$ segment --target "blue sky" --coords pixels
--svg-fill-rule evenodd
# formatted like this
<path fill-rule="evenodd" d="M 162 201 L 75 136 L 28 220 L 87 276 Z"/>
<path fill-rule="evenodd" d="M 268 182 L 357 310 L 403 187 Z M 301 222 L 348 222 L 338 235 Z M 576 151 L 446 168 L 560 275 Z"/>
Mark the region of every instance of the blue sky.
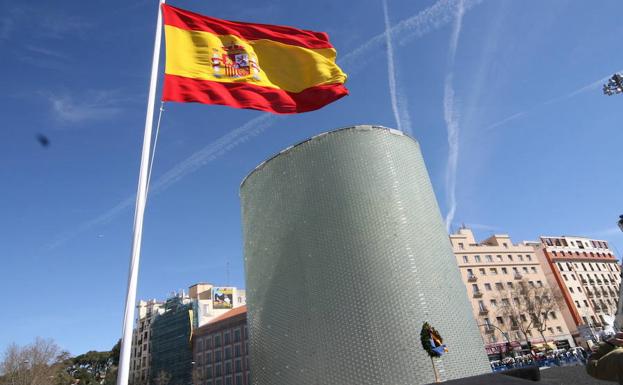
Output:
<path fill-rule="evenodd" d="M 614 225 L 623 210 L 621 168 L 623 95 L 608 97 L 601 94 L 602 79 L 623 68 L 620 38 L 623 32 L 617 1 L 581 2 L 571 0 L 531 1 L 490 0 L 386 1 L 299 1 L 214 2 L 181 0 L 169 4 L 221 18 L 288 25 L 328 32 L 338 52 L 338 60 L 348 77 L 350 95 L 319 111 L 292 116 L 275 116 L 260 112 L 194 104 L 165 105 L 145 223 L 138 297 L 159 298 L 199 281 L 244 286 L 238 189 L 242 178 L 260 162 L 285 147 L 323 131 L 355 124 L 376 124 L 403 129 L 419 139 L 442 212 L 454 228 L 465 222 L 482 238 L 494 232 L 509 233 L 515 241 L 536 239 L 540 235 L 583 235 L 608 240 L 621 256 L 623 235 Z M 24 345 L 36 336 L 50 337 L 75 354 L 92 349 L 109 349 L 120 335 L 130 247 L 134 196 L 137 180 L 157 2 L 0 1 L 1 86 L 0 177 L 2 184 L 0 204 L 0 289 L 4 294 L 0 338 L 0 350 L 13 341 Z M 44 148 L 35 140 L 38 133 L 50 138 L 50 146 Z"/>

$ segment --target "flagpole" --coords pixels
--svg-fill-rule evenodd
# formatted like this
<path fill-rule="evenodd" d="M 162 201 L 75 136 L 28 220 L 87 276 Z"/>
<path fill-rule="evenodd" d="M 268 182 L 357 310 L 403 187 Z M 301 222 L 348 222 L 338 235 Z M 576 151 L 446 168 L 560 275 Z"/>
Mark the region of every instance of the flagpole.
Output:
<path fill-rule="evenodd" d="M 153 120 L 161 42 L 162 30 L 162 15 L 161 6 L 166 0 L 158 0 L 158 12 L 151 71 L 150 84 L 147 105 L 144 136 L 136 200 L 131 257 L 128 280 L 120 355 L 117 379 L 116 385 L 128 385 L 134 317 L 135 311 L 137 285 L 142 234 L 143 222 L 148 190 L 148 182 Z"/>

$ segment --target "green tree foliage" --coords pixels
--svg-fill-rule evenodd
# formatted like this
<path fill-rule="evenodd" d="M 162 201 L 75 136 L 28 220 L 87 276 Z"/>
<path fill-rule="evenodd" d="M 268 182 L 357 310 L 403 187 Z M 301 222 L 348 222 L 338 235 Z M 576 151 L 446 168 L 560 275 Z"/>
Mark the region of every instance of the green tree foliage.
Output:
<path fill-rule="evenodd" d="M 100 352 L 92 351 L 73 357 L 67 352 L 61 350 L 52 340 L 39 338 L 32 343 L 23 347 L 13 343 L 5 350 L 0 363 L 0 385 L 115 385 L 117 375 L 117 367 L 119 360 L 120 341 L 109 351 Z"/>

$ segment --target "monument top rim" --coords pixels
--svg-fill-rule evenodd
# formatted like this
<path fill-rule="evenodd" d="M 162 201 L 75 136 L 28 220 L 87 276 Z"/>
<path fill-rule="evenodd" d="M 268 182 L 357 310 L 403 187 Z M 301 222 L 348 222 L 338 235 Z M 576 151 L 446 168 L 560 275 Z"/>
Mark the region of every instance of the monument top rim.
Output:
<path fill-rule="evenodd" d="M 244 177 L 239 188 L 241 191 L 245 183 L 253 174 L 263 168 L 272 160 L 280 156 L 290 152 L 296 148 L 309 142 L 312 142 L 321 138 L 348 130 L 367 131 L 375 131 L 373 130 L 385 131 L 390 134 L 409 138 L 416 142 L 416 139 L 402 131 L 378 125 L 354 125 L 350 126 L 347 126 L 332 130 L 320 133 L 309 138 L 287 147 L 263 161 Z"/>

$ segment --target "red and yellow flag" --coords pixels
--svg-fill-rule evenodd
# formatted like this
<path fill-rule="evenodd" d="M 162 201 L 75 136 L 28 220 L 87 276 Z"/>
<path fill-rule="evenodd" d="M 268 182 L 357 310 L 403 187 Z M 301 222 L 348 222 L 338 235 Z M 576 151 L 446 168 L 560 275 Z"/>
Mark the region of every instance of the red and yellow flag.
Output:
<path fill-rule="evenodd" d="M 325 33 L 297 29 L 293 27 L 227 21 L 201 15 L 163 4 L 166 46 L 166 61 L 163 101 L 207 103 L 259 110 L 282 114 L 306 112 L 318 109 L 348 94 L 348 90 L 343 86 L 346 76 L 335 62 L 336 52 Z"/>

